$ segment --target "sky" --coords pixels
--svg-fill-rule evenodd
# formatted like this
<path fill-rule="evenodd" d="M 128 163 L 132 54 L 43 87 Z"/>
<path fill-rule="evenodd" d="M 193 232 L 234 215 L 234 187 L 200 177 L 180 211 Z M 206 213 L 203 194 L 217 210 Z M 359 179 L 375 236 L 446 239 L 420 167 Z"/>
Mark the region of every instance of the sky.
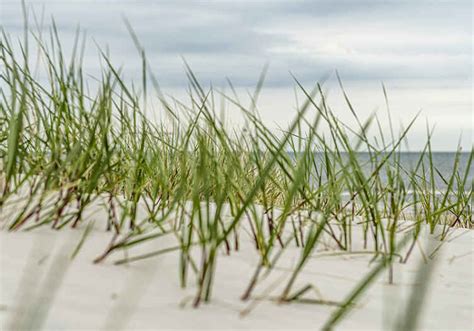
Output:
<path fill-rule="evenodd" d="M 53 16 L 66 48 L 71 41 L 79 24 L 88 37 L 85 67 L 92 74 L 101 68 L 96 45 L 108 50 L 114 64 L 123 66 L 125 74 L 132 79 L 140 72 L 140 59 L 124 23 L 124 17 L 129 21 L 145 49 L 153 71 L 162 85 L 169 93 L 180 97 L 185 95 L 186 79 L 184 72 L 183 57 L 188 62 L 202 82 L 224 88 L 228 77 L 240 91 L 253 90 L 264 64 L 270 65 L 259 105 L 263 120 L 276 127 L 285 126 L 295 114 L 294 82 L 291 73 L 308 89 L 319 80 L 328 77 L 329 102 L 336 113 L 343 119 L 351 117 L 337 86 L 334 73 L 337 69 L 360 117 L 370 116 L 373 111 L 379 111 L 383 120 L 385 105 L 381 84 L 385 84 L 388 92 L 391 111 L 396 122 L 406 125 L 417 112 L 421 113 L 410 137 L 410 148 L 414 150 L 422 148 L 427 126 L 434 126 L 433 147 L 437 150 L 455 150 L 461 138 L 462 149 L 469 150 L 473 144 L 472 78 L 472 1 L 381 1 L 338 0 L 288 1 L 79 1 L 48 1 L 27 1 L 27 7 L 39 17 L 43 16 L 46 27 Z M 23 28 L 20 1 L 2 0 L 0 4 L 0 18 L 2 26 L 12 37 L 20 36 Z"/>

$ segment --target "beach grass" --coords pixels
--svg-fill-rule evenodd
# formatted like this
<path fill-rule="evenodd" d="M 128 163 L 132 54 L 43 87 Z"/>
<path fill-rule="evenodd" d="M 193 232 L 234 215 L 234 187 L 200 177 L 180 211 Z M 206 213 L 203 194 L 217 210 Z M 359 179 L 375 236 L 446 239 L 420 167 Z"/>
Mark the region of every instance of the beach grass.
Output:
<path fill-rule="evenodd" d="M 334 114 L 321 81 L 308 88 L 293 76 L 295 86 L 304 97 L 295 117 L 286 129 L 274 130 L 258 116 L 257 98 L 264 87 L 266 68 L 262 72 L 249 105 L 243 104 L 235 94 L 202 85 L 191 68 L 185 64 L 189 87 L 189 101 L 166 98 L 149 66 L 145 51 L 129 26 L 132 36 L 142 60 L 142 79 L 139 85 L 126 81 L 107 53 L 100 50 L 104 65 L 93 89 L 88 87 L 89 79 L 82 67 L 83 46 L 78 32 L 70 58 L 66 58 L 54 23 L 48 36 L 26 29 L 24 41 L 16 42 L 3 29 L 0 41 L 1 84 L 0 109 L 0 205 L 2 209 L 1 227 L 9 231 L 30 230 L 40 227 L 49 227 L 59 231 L 65 227 L 82 228 L 84 233 L 72 254 L 73 258 L 86 243 L 91 224 L 85 214 L 88 208 L 99 201 L 109 217 L 93 225 L 111 233 L 111 241 L 94 263 L 104 263 L 113 253 L 167 237 L 174 238 L 175 244 L 166 248 L 116 260 L 118 264 L 148 259 L 174 251 L 179 251 L 179 280 L 184 288 L 192 281 L 197 284 L 194 307 L 211 300 L 216 266 L 219 260 L 239 249 L 241 237 L 249 237 L 260 261 L 242 296 L 243 301 L 249 299 L 260 280 L 276 266 L 282 253 L 290 245 L 300 248 L 300 257 L 279 299 L 280 303 L 296 301 L 311 287 L 295 288 L 295 281 L 310 257 L 315 255 L 323 235 L 330 240 L 334 251 L 352 252 L 354 243 L 359 243 L 380 262 L 328 320 L 326 327 L 331 328 L 382 270 L 389 269 L 389 282 L 393 281 L 391 267 L 401 247 L 398 231 L 408 220 L 414 229 L 411 236 L 403 241 L 409 248 L 414 246 L 421 226 L 427 225 L 432 232 L 441 227 L 443 240 L 452 227 L 472 228 L 474 223 L 472 210 L 473 184 L 469 179 L 474 151 L 469 151 L 468 164 L 464 171 L 459 169 L 460 148 L 456 154 L 450 174 L 442 173 L 434 164 L 430 130 L 427 135 L 425 147 L 414 167 L 408 169 L 400 161 L 407 135 L 417 118 L 412 119 L 397 133 L 392 127 L 388 135 L 381 128 L 378 114 L 360 119 L 343 86 L 341 79 L 337 76 L 349 111 L 357 125 L 349 125 Z M 219 100 L 238 109 L 245 125 L 230 127 L 220 118 Z M 161 114 L 162 121 L 150 120 L 150 102 Z M 363 226 L 363 237 L 353 236 L 353 226 Z M 445 184 L 441 189 L 435 184 L 441 180 Z M 411 248 L 401 260 L 409 259 Z M 38 54 L 31 54 L 32 43 Z M 369 157 L 359 158 L 360 151 Z M 44 75 L 39 78 L 37 66 Z M 37 57 L 38 65 L 31 64 Z"/>

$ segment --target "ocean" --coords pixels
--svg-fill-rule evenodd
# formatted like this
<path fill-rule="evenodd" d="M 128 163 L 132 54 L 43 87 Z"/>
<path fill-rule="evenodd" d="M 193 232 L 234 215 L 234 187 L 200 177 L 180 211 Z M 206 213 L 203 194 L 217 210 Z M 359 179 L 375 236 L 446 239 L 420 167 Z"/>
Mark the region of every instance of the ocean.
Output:
<path fill-rule="evenodd" d="M 469 163 L 470 153 L 464 152 L 459 154 L 459 158 L 456 171 L 455 166 L 456 152 L 433 152 L 432 155 L 433 166 L 435 170 L 434 180 L 436 189 L 441 192 L 447 188 L 449 180 L 455 171 L 458 173 L 461 181 L 467 175 L 464 187 L 465 192 L 471 190 L 473 186 L 474 174 L 474 162 Z M 401 167 L 411 173 L 416 167 L 422 155 L 422 152 L 401 152 L 399 163 Z M 370 175 L 374 170 L 370 160 L 370 154 L 366 152 L 359 152 L 357 155 L 361 165 L 365 165 L 363 168 L 365 174 Z M 425 153 L 424 160 L 426 175 L 425 177 L 429 180 L 429 162 L 428 157 Z M 388 180 L 385 166 L 379 175 L 384 183 Z M 404 183 L 409 185 L 409 175 L 404 176 Z M 320 153 L 316 153 L 316 159 L 321 160 L 323 155 Z M 417 173 L 422 177 L 422 169 L 420 165 Z M 453 184 L 454 188 L 457 190 L 458 182 L 456 179 Z M 383 155 L 379 155 L 379 160 L 383 159 Z M 346 158 L 349 156 L 343 154 L 341 157 Z"/>

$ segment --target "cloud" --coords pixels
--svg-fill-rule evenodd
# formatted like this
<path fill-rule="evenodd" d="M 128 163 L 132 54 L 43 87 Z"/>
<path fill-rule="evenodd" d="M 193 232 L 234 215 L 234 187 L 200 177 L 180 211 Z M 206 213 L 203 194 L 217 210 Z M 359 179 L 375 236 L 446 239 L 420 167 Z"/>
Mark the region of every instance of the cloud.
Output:
<path fill-rule="evenodd" d="M 301 80 L 311 79 L 337 67 L 347 79 L 367 80 L 394 79 L 432 79 L 469 80 L 471 49 L 470 1 L 435 2 L 422 1 L 256 1 L 241 3 L 226 1 L 207 2 L 140 1 L 136 2 L 118 1 L 34 1 L 31 5 L 38 14 L 43 5 L 48 16 L 54 15 L 61 33 L 69 40 L 79 22 L 100 45 L 107 45 L 111 53 L 132 72 L 140 65 L 131 41 L 126 42 L 127 34 L 122 17 L 128 18 L 144 46 L 153 65 L 159 70 L 165 83 L 176 84 L 182 81 L 173 74 L 182 75 L 181 55 L 196 65 L 195 69 L 202 72 L 204 80 L 222 80 L 223 76 L 235 76 L 239 85 L 253 85 L 256 71 L 268 60 L 277 74 L 272 75 L 269 84 L 276 86 L 292 84 L 287 71 L 301 73 Z M 19 1 L 5 3 L 2 20 L 7 31 L 19 32 L 22 28 Z M 92 55 L 89 65 L 94 66 L 97 62 Z"/>
<path fill-rule="evenodd" d="M 458 120 L 464 122 L 472 116 L 472 99 L 465 95 L 472 85 L 472 1 L 431 1 L 425 0 L 397 1 L 322 0 L 294 1 L 102 1 L 97 0 L 71 1 L 27 1 L 39 17 L 44 7 L 45 28 L 49 25 L 51 15 L 55 18 L 65 49 L 70 49 L 77 24 L 87 31 L 89 42 L 84 64 L 86 72 L 97 73 L 101 65 L 95 43 L 108 50 L 114 63 L 122 66 L 126 76 L 132 78 L 140 74 L 141 61 L 124 24 L 123 16 L 129 20 L 145 49 L 154 72 L 163 86 L 182 88 L 186 86 L 182 56 L 186 59 L 204 84 L 212 82 L 216 86 L 224 85 L 228 76 L 237 87 L 250 88 L 254 86 L 265 62 L 271 63 L 266 87 L 291 90 L 294 84 L 289 72 L 293 73 L 303 84 L 311 84 L 337 69 L 346 82 L 361 86 L 377 86 L 376 94 L 381 81 L 393 86 L 397 85 L 413 93 L 407 100 L 416 100 L 418 89 L 425 89 L 441 94 L 446 86 L 459 91 L 434 98 L 425 93 L 417 105 L 430 105 L 434 99 L 444 106 L 455 105 Z M 3 28 L 14 37 L 22 36 L 21 1 L 2 0 L 0 15 Z M 452 121 L 449 127 L 453 142 L 458 139 Z M 464 96 L 471 101 L 457 105 L 458 96 Z"/>

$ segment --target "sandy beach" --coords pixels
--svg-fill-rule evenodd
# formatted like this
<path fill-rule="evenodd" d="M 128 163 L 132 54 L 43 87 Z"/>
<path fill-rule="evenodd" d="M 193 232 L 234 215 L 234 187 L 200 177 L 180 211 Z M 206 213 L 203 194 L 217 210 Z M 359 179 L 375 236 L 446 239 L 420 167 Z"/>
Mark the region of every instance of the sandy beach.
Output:
<path fill-rule="evenodd" d="M 173 246 L 176 239 L 168 236 L 113 254 L 100 264 L 93 264 L 93 260 L 103 252 L 112 235 L 102 229 L 104 222 L 98 222 L 73 260 L 71 256 L 85 229 L 64 229 L 58 232 L 44 227 L 26 232 L 0 232 L 1 254 L 1 329 L 11 330 L 35 316 L 42 320 L 44 329 L 95 329 L 217 329 L 245 329 L 249 330 L 268 329 L 319 329 L 335 308 L 373 267 L 373 254 L 356 246 L 352 252 L 336 251 L 322 244 L 298 277 L 295 288 L 309 284 L 314 286 L 299 303 L 279 303 L 277 299 L 298 258 L 300 249 L 288 247 L 273 270 L 259 282 L 250 300 L 244 302 L 239 299 L 259 262 L 250 236 L 242 235 L 240 248 L 227 256 L 222 250 L 218 260 L 212 301 L 196 309 L 191 306 L 197 285 L 191 282 L 185 290 L 180 287 L 178 275 L 179 252 L 171 252 L 144 260 L 114 266 L 113 261 Z M 434 235 L 422 234 L 407 263 L 394 262 L 394 284 L 388 284 L 386 270 L 338 326 L 339 330 L 380 330 L 394 327 L 405 311 L 410 294 L 420 285 L 415 278 L 420 268 L 432 265 L 428 296 L 422 306 L 419 330 L 471 330 L 473 323 L 474 302 L 473 297 L 474 280 L 473 267 L 474 231 L 464 229 L 452 229 L 443 243 Z M 360 227 L 353 227 L 353 237 L 359 236 Z M 95 220 L 105 216 L 95 212 Z M 45 302 L 50 302 L 50 307 L 43 310 Z"/>

